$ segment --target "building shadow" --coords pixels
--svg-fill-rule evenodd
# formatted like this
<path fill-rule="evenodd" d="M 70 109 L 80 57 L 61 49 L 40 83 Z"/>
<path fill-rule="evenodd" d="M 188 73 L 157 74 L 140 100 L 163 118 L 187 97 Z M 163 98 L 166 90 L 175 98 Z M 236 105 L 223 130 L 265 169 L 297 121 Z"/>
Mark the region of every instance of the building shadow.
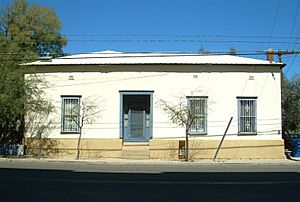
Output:
<path fill-rule="evenodd" d="M 173 172 L 151 173 L 125 173 L 103 172 L 78 172 L 70 170 L 54 170 L 0 168 L 1 179 L 0 184 L 0 193 L 1 201 L 295 201 L 300 187 L 300 173 L 294 172 L 191 172 Z"/>

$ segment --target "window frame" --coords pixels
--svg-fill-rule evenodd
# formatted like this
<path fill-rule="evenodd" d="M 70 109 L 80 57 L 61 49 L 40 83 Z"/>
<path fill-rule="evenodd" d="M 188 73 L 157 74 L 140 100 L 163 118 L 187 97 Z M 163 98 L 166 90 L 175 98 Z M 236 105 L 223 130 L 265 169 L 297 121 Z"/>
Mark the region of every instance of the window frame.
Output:
<path fill-rule="evenodd" d="M 237 116 L 238 122 L 238 135 L 257 135 L 257 97 L 237 97 L 238 112 Z M 250 107 L 249 113 L 251 113 L 248 115 L 241 115 L 246 113 L 244 108 L 243 112 L 242 110 L 242 101 L 246 101 L 250 103 L 252 103 Z M 245 129 L 247 127 L 246 124 L 247 124 L 246 121 L 250 121 L 250 123 L 249 130 Z M 243 122 L 242 119 L 245 119 Z M 244 123 L 243 127 L 242 124 L 242 123 Z M 254 126 L 250 125 L 253 124 L 254 124 Z"/>
<path fill-rule="evenodd" d="M 187 96 L 187 101 L 188 113 L 190 113 L 191 107 L 191 101 L 193 100 L 204 101 L 204 109 L 199 111 L 203 111 L 205 113 L 196 115 L 194 116 L 198 119 L 199 117 L 199 124 L 202 120 L 200 119 L 204 119 L 204 129 L 203 127 L 197 130 L 198 129 L 194 129 L 197 131 L 191 131 L 193 130 L 192 128 L 193 124 L 192 123 L 188 129 L 188 134 L 191 135 L 207 135 L 208 121 L 208 117 L 207 108 L 208 108 L 207 104 L 208 96 Z M 194 119 L 193 122 L 195 121 Z M 188 122 L 189 124 L 189 121 Z M 200 131 L 201 130 L 203 131 Z"/>
<path fill-rule="evenodd" d="M 61 134 L 76 134 L 80 133 L 80 129 L 79 124 L 77 124 L 76 125 L 76 130 L 72 131 L 66 130 L 65 125 L 66 125 L 65 122 L 66 122 L 65 119 L 65 100 L 69 99 L 70 100 L 77 100 L 78 107 L 77 111 L 78 115 L 77 119 L 78 123 L 80 122 L 80 105 L 81 95 L 61 95 Z"/>

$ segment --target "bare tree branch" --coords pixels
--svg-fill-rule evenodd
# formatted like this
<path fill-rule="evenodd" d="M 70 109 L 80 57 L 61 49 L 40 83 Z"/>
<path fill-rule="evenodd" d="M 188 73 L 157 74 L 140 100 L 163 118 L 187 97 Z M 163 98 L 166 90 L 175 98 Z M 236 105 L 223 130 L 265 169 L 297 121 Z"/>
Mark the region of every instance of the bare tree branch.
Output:
<path fill-rule="evenodd" d="M 192 125 L 196 117 L 196 115 L 194 111 L 190 109 L 190 108 L 187 104 L 187 100 L 182 98 L 181 97 L 179 101 L 177 104 L 173 104 L 161 99 L 158 102 L 158 104 L 161 108 L 168 116 L 171 121 L 181 127 L 185 127 L 186 135 L 186 151 L 185 158 L 187 162 L 188 160 L 188 142 L 189 132 Z"/>
<path fill-rule="evenodd" d="M 99 108 L 104 105 L 104 101 L 99 99 L 98 97 L 90 96 L 85 98 L 81 99 L 80 104 L 79 102 L 80 108 L 79 112 L 77 109 L 79 108 L 75 107 L 72 109 L 72 113 L 76 115 L 75 116 L 71 116 L 72 119 L 79 129 L 79 134 L 77 146 L 77 154 L 76 159 L 79 159 L 80 155 L 80 145 L 82 133 L 83 128 L 85 124 L 92 124 L 101 114 L 104 110 L 103 108 Z"/>

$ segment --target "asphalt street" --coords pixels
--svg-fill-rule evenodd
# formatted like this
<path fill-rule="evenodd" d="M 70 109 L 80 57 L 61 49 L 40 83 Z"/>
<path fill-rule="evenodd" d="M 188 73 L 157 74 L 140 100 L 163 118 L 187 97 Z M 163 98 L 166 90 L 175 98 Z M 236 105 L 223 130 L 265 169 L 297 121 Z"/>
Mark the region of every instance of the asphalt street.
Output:
<path fill-rule="evenodd" d="M 300 179 L 300 162 L 292 163 L 217 163 L 156 162 L 139 162 L 129 163 L 125 162 L 69 161 L 5 160 L 0 160 L 0 191 L 1 201 L 296 201 L 299 199 Z"/>

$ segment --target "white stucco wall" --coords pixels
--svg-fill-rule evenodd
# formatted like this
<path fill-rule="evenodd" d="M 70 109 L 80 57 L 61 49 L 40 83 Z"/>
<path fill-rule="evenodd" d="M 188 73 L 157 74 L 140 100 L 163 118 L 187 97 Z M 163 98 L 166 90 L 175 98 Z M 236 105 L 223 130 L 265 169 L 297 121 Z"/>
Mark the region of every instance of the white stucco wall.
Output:
<path fill-rule="evenodd" d="M 189 73 L 167 72 L 112 72 L 108 73 L 94 72 L 60 72 L 39 74 L 45 77 L 48 82 L 50 87 L 46 90 L 47 95 L 56 106 L 56 113 L 53 113 L 50 118 L 54 120 L 55 126 L 50 132 L 50 137 L 57 138 L 74 138 L 79 135 L 65 134 L 61 134 L 60 124 L 61 118 L 61 95 L 81 95 L 83 99 L 89 96 L 93 96 L 98 97 L 102 104 L 101 108 L 103 111 L 98 119 L 91 125 L 86 125 L 83 130 L 83 138 L 118 138 L 120 133 L 120 90 L 149 90 L 154 91 L 153 98 L 153 138 L 185 137 L 185 132 L 184 128 L 180 128 L 170 122 L 166 114 L 158 107 L 157 102 L 160 98 L 176 104 L 181 97 L 195 95 L 204 96 L 208 96 L 208 126 L 206 138 L 212 139 L 221 137 L 225 130 L 230 117 L 234 117 L 228 132 L 227 138 L 232 139 L 240 138 L 241 139 L 278 139 L 282 137 L 278 133 L 281 129 L 281 119 L 280 72 L 263 72 L 255 71 L 253 72 L 203 72 Z M 257 96 L 257 127 L 258 135 L 254 136 L 237 136 L 238 129 L 237 112 L 237 96 Z M 73 76 L 75 80 L 68 80 L 69 76 Z M 253 80 L 249 79 L 251 75 Z"/>

